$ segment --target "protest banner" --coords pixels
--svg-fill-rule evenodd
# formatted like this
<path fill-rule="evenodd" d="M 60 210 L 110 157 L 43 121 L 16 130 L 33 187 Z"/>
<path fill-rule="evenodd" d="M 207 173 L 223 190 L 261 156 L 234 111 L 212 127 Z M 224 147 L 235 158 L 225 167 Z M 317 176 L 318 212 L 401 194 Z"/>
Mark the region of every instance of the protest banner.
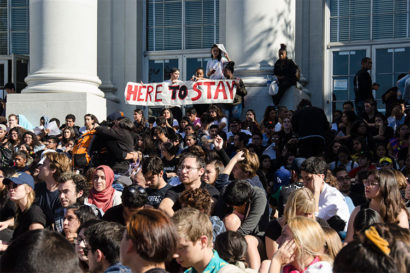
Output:
<path fill-rule="evenodd" d="M 173 106 L 197 104 L 228 103 L 232 103 L 236 93 L 236 87 L 233 80 L 204 80 L 202 81 L 182 81 L 175 84 L 168 84 L 167 82 L 142 84 L 140 83 L 128 82 L 124 92 L 125 102 L 132 105 L 151 106 Z"/>

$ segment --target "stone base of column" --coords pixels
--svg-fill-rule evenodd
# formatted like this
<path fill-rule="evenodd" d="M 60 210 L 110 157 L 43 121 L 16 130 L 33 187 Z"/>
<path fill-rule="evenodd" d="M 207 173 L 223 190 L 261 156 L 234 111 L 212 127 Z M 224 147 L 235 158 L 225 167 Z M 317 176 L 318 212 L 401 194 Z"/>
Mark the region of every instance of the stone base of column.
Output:
<path fill-rule="evenodd" d="M 7 97 L 7 115 L 12 114 L 22 114 L 35 126 L 39 125 L 40 116 L 46 115 L 50 118 L 58 118 L 62 125 L 65 121 L 65 116 L 68 114 L 74 114 L 76 117 L 76 125 L 81 127 L 84 126 L 83 116 L 88 113 L 94 114 L 98 118 L 99 122 L 105 120 L 107 116 L 107 112 L 106 99 L 96 95 L 88 93 L 36 93 L 10 94 Z"/>

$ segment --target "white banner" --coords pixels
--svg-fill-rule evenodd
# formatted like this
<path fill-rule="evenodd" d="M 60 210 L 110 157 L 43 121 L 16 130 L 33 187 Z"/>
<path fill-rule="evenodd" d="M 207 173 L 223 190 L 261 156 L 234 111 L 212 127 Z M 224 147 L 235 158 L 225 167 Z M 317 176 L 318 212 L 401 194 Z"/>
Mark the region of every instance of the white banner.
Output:
<path fill-rule="evenodd" d="M 201 81 L 185 81 L 170 85 L 164 82 L 162 83 L 151 83 L 145 84 L 128 82 L 124 94 L 126 103 L 128 104 L 146 106 L 172 106 L 196 104 L 228 103 L 232 103 L 236 93 L 236 87 L 234 81 L 230 80 L 205 80 Z"/>

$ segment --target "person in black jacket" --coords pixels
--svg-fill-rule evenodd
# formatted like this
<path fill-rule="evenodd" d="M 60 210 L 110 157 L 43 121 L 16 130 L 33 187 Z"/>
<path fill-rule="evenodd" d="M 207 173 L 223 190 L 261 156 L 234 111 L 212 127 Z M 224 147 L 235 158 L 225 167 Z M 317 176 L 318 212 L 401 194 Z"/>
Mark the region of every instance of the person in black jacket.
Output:
<path fill-rule="evenodd" d="M 296 85 L 297 80 L 298 76 L 298 67 L 293 60 L 287 58 L 287 54 L 286 45 L 282 44 L 279 50 L 279 59 L 275 62 L 274 69 L 274 74 L 278 80 L 278 85 L 279 89 L 277 94 L 272 97 L 274 105 L 278 105 L 281 99 L 288 88 L 292 86 Z"/>
<path fill-rule="evenodd" d="M 326 116 L 323 110 L 319 108 L 313 106 L 309 100 L 303 99 L 299 104 L 295 113 L 292 118 L 292 127 L 294 131 L 298 138 L 298 146 L 300 158 L 301 157 L 307 158 L 311 156 L 319 156 L 323 154 L 325 146 L 326 137 L 330 129 L 330 126 Z"/>
<path fill-rule="evenodd" d="M 357 115 L 361 116 L 364 111 L 364 103 L 366 99 L 373 99 L 372 92 L 372 82 L 371 77 L 368 71 L 372 69 L 372 60 L 368 57 L 364 57 L 361 62 L 361 68 L 356 74 L 354 78 L 354 82 L 355 100 L 356 111 Z"/>
<path fill-rule="evenodd" d="M 131 120 L 125 117 L 115 120 L 112 127 L 106 126 L 100 126 L 96 128 L 96 134 L 103 137 L 100 139 L 100 143 L 104 143 L 104 145 L 107 149 L 107 153 L 105 153 L 104 159 L 106 164 L 111 167 L 116 174 L 124 174 L 128 172 L 129 164 L 129 160 L 135 160 L 138 158 L 138 154 L 134 150 L 134 134 L 135 126 Z"/>

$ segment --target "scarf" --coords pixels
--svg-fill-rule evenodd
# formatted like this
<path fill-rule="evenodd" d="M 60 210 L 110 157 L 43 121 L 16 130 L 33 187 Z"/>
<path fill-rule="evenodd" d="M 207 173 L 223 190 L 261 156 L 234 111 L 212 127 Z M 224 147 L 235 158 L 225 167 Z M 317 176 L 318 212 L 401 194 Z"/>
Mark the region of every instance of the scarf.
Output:
<path fill-rule="evenodd" d="M 112 184 L 114 180 L 114 174 L 111 168 L 105 165 L 99 165 L 101 166 L 97 167 L 93 174 L 93 181 L 96 174 L 97 170 L 103 170 L 103 171 L 105 175 L 106 183 L 106 187 L 103 191 L 97 192 L 94 187 L 91 190 L 88 198 L 88 202 L 95 205 L 99 208 L 103 210 L 105 212 L 110 208 L 112 207 L 115 190 L 112 186 Z"/>

